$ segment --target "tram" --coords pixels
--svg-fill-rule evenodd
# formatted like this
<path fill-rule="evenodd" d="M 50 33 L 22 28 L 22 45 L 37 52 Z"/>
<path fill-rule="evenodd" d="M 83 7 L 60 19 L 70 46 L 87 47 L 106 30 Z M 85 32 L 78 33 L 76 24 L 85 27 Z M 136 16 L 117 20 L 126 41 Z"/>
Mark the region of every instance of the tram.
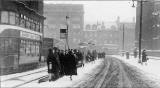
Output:
<path fill-rule="evenodd" d="M 28 30 L 26 30 L 23 28 L 17 26 L 7 25 L 0 25 L 0 63 L 1 71 L 6 71 L 13 69 L 17 69 L 17 68 L 25 66 L 26 64 L 38 64 L 39 61 L 41 57 L 40 50 L 42 45 L 42 41 L 41 40 L 42 34 L 40 33 Z M 29 65 L 31 66 L 33 65 Z M 22 69 L 24 69 L 23 67 Z M 2 73 L 4 72 L 0 72 Z M 27 70 L 27 67 L 26 68 Z"/>

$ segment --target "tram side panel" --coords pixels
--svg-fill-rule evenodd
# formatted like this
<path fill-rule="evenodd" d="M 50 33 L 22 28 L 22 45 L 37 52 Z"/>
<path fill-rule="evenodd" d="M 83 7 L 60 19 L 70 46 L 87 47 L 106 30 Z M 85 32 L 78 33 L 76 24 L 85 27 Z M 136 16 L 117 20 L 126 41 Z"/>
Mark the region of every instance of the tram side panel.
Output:
<path fill-rule="evenodd" d="M 0 69 L 1 73 L 0 75 L 13 73 L 20 72 L 36 68 L 38 66 L 40 55 L 40 48 L 41 46 L 40 41 L 27 38 L 25 38 L 20 35 L 22 31 L 13 29 L 6 29 L 0 33 Z"/>

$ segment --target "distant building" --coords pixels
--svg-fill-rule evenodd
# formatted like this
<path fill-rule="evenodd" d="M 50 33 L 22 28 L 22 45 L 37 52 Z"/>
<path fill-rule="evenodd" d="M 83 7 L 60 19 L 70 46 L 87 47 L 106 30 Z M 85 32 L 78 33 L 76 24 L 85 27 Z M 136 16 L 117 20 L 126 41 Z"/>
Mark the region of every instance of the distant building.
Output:
<path fill-rule="evenodd" d="M 117 46 L 115 47 L 113 48 L 116 48 L 116 50 L 118 50 L 120 46 L 119 45 L 119 31 L 118 26 L 116 22 L 98 22 L 94 24 L 88 24 L 87 23 L 86 28 L 83 32 L 83 41 L 89 43 L 90 43 L 90 42 L 94 44 L 98 47 L 100 46 L 102 49 L 102 47 L 106 49 L 112 49 L 110 48 L 114 49 L 110 46 Z M 89 30 L 88 25 L 92 25 L 92 26 Z"/>
<path fill-rule="evenodd" d="M 133 21 L 134 22 L 120 22 L 119 25 L 119 44 L 120 42 L 119 46 L 120 44 L 120 49 L 123 50 L 123 25 L 124 27 L 124 49 L 125 51 L 129 51 L 132 52 L 135 47 L 135 24 L 137 24 Z"/>
<path fill-rule="evenodd" d="M 92 23 L 88 23 L 85 25 L 85 29 L 83 30 L 87 30 L 85 31 L 90 30 L 118 30 L 118 27 L 117 22 L 102 22 L 104 21 L 95 23 L 90 24 Z"/>
<path fill-rule="evenodd" d="M 81 31 L 83 30 L 84 20 L 84 10 L 83 5 L 79 4 L 45 4 L 44 8 L 45 14 L 45 15 L 47 18 L 45 24 L 49 26 L 50 27 L 50 31 L 45 31 L 46 36 L 48 36 L 48 34 L 52 35 L 52 37 L 57 37 L 55 38 L 60 39 L 60 30 L 61 28 L 65 28 L 66 30 L 66 24 L 67 24 L 66 20 L 66 16 L 69 16 L 68 22 L 69 24 L 69 42 L 70 48 L 75 48 L 79 45 L 77 44 L 80 43 L 81 39 Z"/>
<path fill-rule="evenodd" d="M 142 27 L 142 49 L 155 50 L 159 50 L 160 48 L 160 30 L 159 32 L 160 26 L 160 21 L 159 14 L 160 16 L 160 11 L 159 6 L 160 8 L 160 2 L 145 2 L 143 3 L 142 22 L 143 20 Z M 140 4 L 138 1 L 138 4 L 136 16 L 136 28 L 135 32 L 136 40 L 136 47 L 139 47 L 139 37 L 140 21 Z"/>

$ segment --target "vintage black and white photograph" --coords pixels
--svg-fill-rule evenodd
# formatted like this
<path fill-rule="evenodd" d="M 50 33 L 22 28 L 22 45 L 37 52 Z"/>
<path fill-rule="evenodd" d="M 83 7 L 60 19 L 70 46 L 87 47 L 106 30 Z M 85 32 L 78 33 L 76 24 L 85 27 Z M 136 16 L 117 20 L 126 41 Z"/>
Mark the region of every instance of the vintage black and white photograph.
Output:
<path fill-rule="evenodd" d="M 144 88 L 160 88 L 160 0 L 0 0 L 0 88 L 73 88 Z"/>

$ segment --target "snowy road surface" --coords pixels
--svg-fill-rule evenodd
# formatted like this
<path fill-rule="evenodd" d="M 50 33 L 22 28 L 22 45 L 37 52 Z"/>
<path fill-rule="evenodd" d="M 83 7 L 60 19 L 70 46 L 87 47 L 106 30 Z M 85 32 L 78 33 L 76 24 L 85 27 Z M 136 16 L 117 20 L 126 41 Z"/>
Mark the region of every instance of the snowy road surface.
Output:
<path fill-rule="evenodd" d="M 96 63 L 87 63 L 86 62 L 85 67 L 78 68 L 78 75 L 74 76 L 72 82 L 69 77 L 70 76 L 64 76 L 55 81 L 49 82 L 50 81 L 41 82 L 43 83 L 38 83 L 38 80 L 33 81 L 29 83 L 16 87 L 17 88 L 50 88 L 61 87 L 59 88 L 66 87 L 82 87 L 89 88 L 87 87 L 94 88 L 160 88 L 160 85 L 158 85 L 159 83 L 151 78 L 150 78 L 140 69 L 118 58 L 118 57 L 108 56 L 104 59 L 99 59 L 94 62 Z M 9 88 L 13 87 L 33 78 L 33 79 L 38 78 L 44 75 L 47 75 L 47 72 L 45 71 L 41 73 L 38 73 L 23 77 L 19 78 L 18 80 L 16 79 L 9 80 L 2 82 L 2 88 L 11 87 Z"/>
<path fill-rule="evenodd" d="M 104 60 L 104 64 L 98 67 L 97 66 L 97 70 L 93 71 L 92 76 L 85 77 L 85 79 L 83 79 L 73 85 L 73 87 L 84 87 L 89 88 L 87 87 L 102 88 L 160 88 L 155 82 L 150 79 L 149 79 L 142 73 L 137 69 L 132 66 L 129 65 L 125 63 L 120 60 L 113 57 L 108 57 Z"/>

